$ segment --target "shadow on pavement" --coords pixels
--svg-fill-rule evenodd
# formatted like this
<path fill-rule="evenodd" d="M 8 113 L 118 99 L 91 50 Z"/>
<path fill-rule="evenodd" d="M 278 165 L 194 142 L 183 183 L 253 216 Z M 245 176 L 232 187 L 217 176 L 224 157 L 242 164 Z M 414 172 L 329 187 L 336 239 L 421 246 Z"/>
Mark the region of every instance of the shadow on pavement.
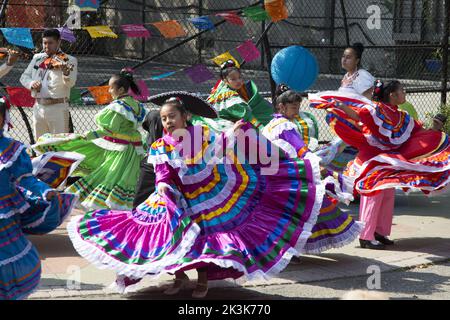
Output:
<path fill-rule="evenodd" d="M 403 294 L 415 296 L 417 295 L 424 296 L 434 294 L 438 292 L 446 292 L 442 285 L 450 283 L 449 277 L 447 275 L 443 276 L 438 274 L 424 271 L 420 272 L 408 270 L 398 270 L 387 273 L 382 273 L 380 279 L 380 290 L 388 294 L 391 293 L 396 295 Z M 337 290 L 341 290 L 345 291 L 358 289 L 367 290 L 368 287 L 369 275 L 347 279 L 339 279 L 328 281 L 320 281 L 308 284 L 314 286 Z M 399 297 L 402 299 L 410 299 L 413 297 Z"/>
<path fill-rule="evenodd" d="M 230 300 L 228 299 L 237 300 L 284 300 L 288 297 L 276 294 L 269 294 L 243 287 L 234 287 L 232 288 L 210 288 L 208 292 L 207 296 L 204 300 Z M 182 290 L 179 294 L 172 296 L 164 295 L 161 289 L 145 290 L 135 293 L 126 295 L 125 299 L 132 300 L 200 300 L 191 298 L 192 291 L 195 285 L 194 283 L 191 288 Z M 295 300 L 314 299 L 312 298 L 306 298 L 301 296 L 299 297 L 289 298 L 289 300 Z"/>
<path fill-rule="evenodd" d="M 46 278 L 42 278 L 40 282 L 39 289 L 39 290 L 58 289 L 83 290 L 82 291 L 86 292 L 87 291 L 96 291 L 104 289 L 104 286 L 100 285 L 93 284 L 75 283 L 62 279 Z"/>
<path fill-rule="evenodd" d="M 48 258 L 79 257 L 78 253 L 76 252 L 68 235 L 51 233 L 46 235 L 40 236 L 29 236 L 30 241 L 35 245 L 38 251 L 41 258 L 44 259 Z"/>

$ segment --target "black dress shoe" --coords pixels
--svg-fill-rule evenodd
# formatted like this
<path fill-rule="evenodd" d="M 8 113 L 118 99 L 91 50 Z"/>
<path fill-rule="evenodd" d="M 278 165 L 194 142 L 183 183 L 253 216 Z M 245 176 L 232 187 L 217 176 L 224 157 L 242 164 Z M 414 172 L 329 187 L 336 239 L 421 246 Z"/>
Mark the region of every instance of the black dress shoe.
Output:
<path fill-rule="evenodd" d="M 386 237 L 379 234 L 375 233 L 375 239 L 385 245 L 394 245 L 394 241 L 391 240 Z"/>
<path fill-rule="evenodd" d="M 380 242 L 376 241 L 372 241 L 368 240 L 359 239 L 360 244 L 361 248 L 366 248 L 370 249 L 381 250 L 385 249 L 385 245 Z"/>

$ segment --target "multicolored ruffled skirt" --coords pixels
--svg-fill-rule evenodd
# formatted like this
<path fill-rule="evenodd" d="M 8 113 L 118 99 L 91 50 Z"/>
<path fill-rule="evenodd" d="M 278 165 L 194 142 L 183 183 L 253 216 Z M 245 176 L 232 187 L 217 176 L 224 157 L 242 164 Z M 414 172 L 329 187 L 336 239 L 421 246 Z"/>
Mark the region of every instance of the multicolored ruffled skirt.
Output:
<path fill-rule="evenodd" d="M 328 110 L 327 121 L 330 126 L 344 142 L 357 148 L 358 152 L 356 159 L 348 164 L 344 174 L 352 179 L 356 191 L 363 195 L 369 196 L 376 193 L 380 190 L 394 188 L 401 188 L 405 191 L 419 190 L 427 194 L 431 194 L 441 192 L 448 187 L 450 180 L 450 143 L 449 136 L 442 132 L 424 129 L 401 111 L 397 111 L 398 123 L 392 123 L 384 114 L 383 108 L 396 110 L 395 108 L 347 94 L 332 92 L 327 92 L 316 95 L 310 95 L 311 107 Z M 358 113 L 364 112 L 365 117 L 369 116 L 372 123 L 358 123 L 349 117 L 340 109 L 334 106 L 334 99 L 339 100 Z"/>
<path fill-rule="evenodd" d="M 18 214 L 8 218 L 0 218 L 0 300 L 17 300 L 24 299 L 32 293 L 36 289 L 39 284 L 41 273 L 41 265 L 38 253 L 32 243 L 26 237 L 23 233 Z"/>
<path fill-rule="evenodd" d="M 320 180 L 318 160 L 315 156 L 302 160 L 282 160 L 275 175 L 261 175 L 261 166 L 244 164 L 221 164 L 213 166 L 188 166 L 182 177 L 183 185 L 181 190 L 171 185 L 171 191 L 163 197 L 155 193 L 133 211 L 117 211 L 99 210 L 90 212 L 84 216 L 75 217 L 68 225 L 69 235 L 78 253 L 100 268 L 114 269 L 119 276 L 138 280 L 146 275 L 158 276 L 162 274 L 204 267 L 210 280 L 245 277 L 249 280 L 259 278 L 269 278 L 281 272 L 288 264 L 292 256 L 298 256 L 303 251 L 318 217 L 324 195 L 324 187 Z"/>
<path fill-rule="evenodd" d="M 312 233 L 305 246 L 303 253 L 310 254 L 318 254 L 327 250 L 339 248 L 349 244 L 358 238 L 364 225 L 362 222 L 356 221 L 348 213 L 341 211 L 338 205 L 339 201 L 327 195 L 324 198 L 321 210 L 317 221 L 313 228 Z"/>
<path fill-rule="evenodd" d="M 18 188 L 24 196 L 30 207 L 21 214 L 20 216 L 23 232 L 27 234 L 38 235 L 43 235 L 53 231 L 64 222 L 64 221 L 70 214 L 78 200 L 78 196 L 74 194 L 64 193 L 56 193 L 56 196 L 50 201 L 45 201 L 42 197 L 27 193 L 25 189 L 18 187 Z"/>
<path fill-rule="evenodd" d="M 92 140 L 88 140 L 77 134 L 62 134 L 50 135 L 48 134 L 41 137 L 33 149 L 41 153 L 59 151 L 66 151 L 79 153 L 85 157 L 74 174 L 82 177 L 66 189 L 65 191 L 69 193 L 73 193 L 79 196 L 81 206 L 88 210 L 100 209 L 107 208 L 121 210 L 132 209 L 136 185 L 139 177 L 140 163 L 146 152 L 138 152 L 138 148 L 131 142 L 114 139 L 100 138 Z M 143 150 L 141 142 L 135 142 L 140 145 L 139 150 Z"/>

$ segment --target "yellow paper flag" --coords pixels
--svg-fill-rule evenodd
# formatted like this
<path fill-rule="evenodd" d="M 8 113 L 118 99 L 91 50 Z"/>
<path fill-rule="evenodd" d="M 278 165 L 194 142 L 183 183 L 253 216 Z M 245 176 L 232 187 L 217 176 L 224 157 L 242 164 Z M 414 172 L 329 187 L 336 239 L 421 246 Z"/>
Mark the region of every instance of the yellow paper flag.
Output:
<path fill-rule="evenodd" d="M 277 22 L 285 19 L 288 18 L 288 12 L 284 0 L 265 0 L 264 3 L 265 9 L 272 19 L 273 22 Z"/>
<path fill-rule="evenodd" d="M 164 21 L 152 23 L 160 32 L 165 38 L 174 38 L 186 36 L 186 33 L 182 26 L 175 20 L 167 20 L 169 21 Z"/>
<path fill-rule="evenodd" d="M 84 27 L 83 29 L 87 30 L 92 38 L 109 37 L 114 38 L 118 38 L 118 35 L 113 32 L 109 26 L 90 26 L 88 27 Z"/>
<path fill-rule="evenodd" d="M 224 62 L 228 60 L 233 60 L 238 68 L 240 67 L 240 65 L 238 61 L 237 61 L 228 51 L 212 59 L 218 66 L 221 66 L 223 62 Z"/>
<path fill-rule="evenodd" d="M 88 87 L 89 90 L 91 94 L 94 98 L 96 102 L 98 105 L 102 105 L 110 103 L 113 99 L 109 92 L 108 93 L 109 86 L 95 86 L 93 87 Z"/>

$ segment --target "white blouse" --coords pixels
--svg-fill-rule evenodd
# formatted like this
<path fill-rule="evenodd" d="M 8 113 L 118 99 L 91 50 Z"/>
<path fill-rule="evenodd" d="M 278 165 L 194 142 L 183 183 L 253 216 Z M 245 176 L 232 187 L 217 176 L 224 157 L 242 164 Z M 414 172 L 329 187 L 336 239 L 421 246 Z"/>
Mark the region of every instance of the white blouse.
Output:
<path fill-rule="evenodd" d="M 369 89 L 374 86 L 375 78 L 367 71 L 363 69 L 359 69 L 359 70 L 349 77 L 348 72 L 344 77 L 341 82 L 341 86 L 338 91 L 345 92 L 356 93 L 360 95 L 364 95 L 362 94 Z"/>

